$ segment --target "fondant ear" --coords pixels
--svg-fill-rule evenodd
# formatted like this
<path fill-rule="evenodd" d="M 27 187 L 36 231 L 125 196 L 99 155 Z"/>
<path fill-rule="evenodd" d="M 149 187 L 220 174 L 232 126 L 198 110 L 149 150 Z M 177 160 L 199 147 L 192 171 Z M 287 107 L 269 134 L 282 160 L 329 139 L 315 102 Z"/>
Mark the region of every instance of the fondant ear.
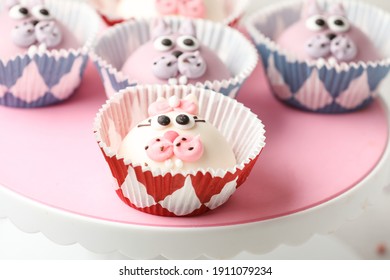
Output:
<path fill-rule="evenodd" d="M 342 3 L 336 3 L 332 5 L 329 9 L 329 13 L 332 15 L 344 16 L 345 18 L 346 14 L 344 7 Z"/>
<path fill-rule="evenodd" d="M 316 0 L 306 0 L 303 7 L 301 16 L 302 18 L 306 18 L 310 17 L 314 15 L 322 14 L 322 11 L 318 4 Z"/>
<path fill-rule="evenodd" d="M 161 18 L 157 18 L 152 22 L 151 29 L 151 34 L 153 39 L 154 39 L 160 36 L 173 34 L 172 33 L 172 31 L 169 25 Z"/>
<path fill-rule="evenodd" d="M 196 35 L 196 29 L 194 24 L 192 20 L 188 19 L 186 20 L 184 20 L 180 27 L 179 32 L 179 34 L 184 35 L 189 35 L 195 37 Z"/>

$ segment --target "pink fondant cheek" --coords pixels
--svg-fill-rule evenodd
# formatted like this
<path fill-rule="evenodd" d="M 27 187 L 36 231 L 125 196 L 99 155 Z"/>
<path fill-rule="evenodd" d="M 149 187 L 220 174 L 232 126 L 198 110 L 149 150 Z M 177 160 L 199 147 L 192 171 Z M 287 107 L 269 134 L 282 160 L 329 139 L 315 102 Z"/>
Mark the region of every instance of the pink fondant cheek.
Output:
<path fill-rule="evenodd" d="M 352 60 L 356 57 L 358 50 L 357 51 L 357 46 L 355 44 L 348 36 L 344 35 L 340 35 L 333 39 L 331 43 L 330 48 L 331 51 L 333 56 L 335 56 L 337 60 L 342 61 L 348 61 Z"/>
<path fill-rule="evenodd" d="M 179 58 L 178 68 L 180 72 L 180 74 L 193 79 L 202 77 L 206 71 L 207 66 L 205 61 L 198 51 L 196 52 L 191 52 L 182 54 Z"/>
<path fill-rule="evenodd" d="M 169 79 L 177 76 L 178 74 L 178 64 L 177 59 L 174 55 L 168 54 L 159 57 L 154 61 L 152 67 L 152 71 L 155 76 L 160 79 Z"/>
<path fill-rule="evenodd" d="M 45 44 L 48 47 L 54 47 L 60 44 L 60 43 L 62 39 L 62 33 L 60 28 L 56 22 L 54 21 L 40 21 L 35 27 L 35 31 L 37 40 L 41 43 Z"/>
<path fill-rule="evenodd" d="M 36 38 L 35 29 L 34 25 L 30 22 L 26 21 L 25 22 L 15 25 L 15 26 L 12 30 L 11 34 L 13 43 L 17 46 L 20 47 L 24 47 L 26 48 L 30 46 L 36 42 Z"/>
<path fill-rule="evenodd" d="M 180 136 L 176 138 L 173 144 L 174 148 L 174 152 L 175 156 L 185 162 L 194 162 L 198 160 L 202 157 L 203 153 L 204 150 L 202 141 L 201 141 L 199 136 L 189 136 L 183 135 L 185 136 Z"/>
<path fill-rule="evenodd" d="M 325 34 L 319 34 L 309 38 L 306 42 L 305 46 L 305 50 L 308 55 L 313 58 L 323 58 L 328 56 L 330 52 L 330 45 L 331 41 L 330 40 Z"/>
<path fill-rule="evenodd" d="M 145 149 L 148 157 L 152 160 L 158 162 L 162 162 L 172 157 L 173 155 L 173 149 L 172 142 L 162 137 L 160 138 L 155 138 L 148 142 L 147 146 L 145 146 Z"/>

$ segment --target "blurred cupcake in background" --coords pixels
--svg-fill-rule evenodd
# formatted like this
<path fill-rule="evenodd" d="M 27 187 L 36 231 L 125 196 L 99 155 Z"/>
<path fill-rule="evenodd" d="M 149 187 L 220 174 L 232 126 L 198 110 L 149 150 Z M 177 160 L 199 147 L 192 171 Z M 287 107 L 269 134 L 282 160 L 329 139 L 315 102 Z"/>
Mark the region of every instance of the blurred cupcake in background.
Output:
<path fill-rule="evenodd" d="M 382 85 L 386 82 L 390 68 L 390 56 L 389 41 L 385 38 L 390 31 L 390 15 L 382 10 L 365 3 L 352 1 L 321 1 L 310 0 L 302 1 L 286 2 L 272 5 L 259 11 L 250 17 L 246 24 L 248 31 L 255 43 L 262 60 L 265 71 L 274 94 L 281 102 L 306 111 L 325 113 L 341 113 L 359 110 L 370 104 L 379 93 Z"/>
<path fill-rule="evenodd" d="M 232 26 L 236 26 L 244 14 L 249 1 L 247 0 L 238 1 L 230 0 L 145 0 L 141 1 L 135 0 L 90 0 L 90 1 L 102 15 L 108 25 L 113 25 L 128 19 L 136 17 L 147 17 L 168 16 L 175 15 L 193 18 L 200 18 L 207 19 Z"/>
<path fill-rule="evenodd" d="M 239 32 L 222 24 L 200 19 L 193 20 L 181 17 L 160 17 L 148 19 L 137 19 L 120 24 L 108 29 L 97 41 L 92 50 L 92 56 L 97 66 L 105 87 L 106 93 L 109 97 L 118 91 L 128 86 L 139 84 L 159 84 L 182 85 L 190 84 L 213 90 L 227 96 L 234 98 L 244 82 L 254 69 L 257 63 L 258 57 L 255 49 L 251 43 Z"/>
<path fill-rule="evenodd" d="M 69 98 L 80 83 L 88 57 L 88 51 L 99 28 L 100 20 L 95 11 L 86 4 L 74 1 L 12 0 L 2 1 L 0 15 L 2 24 L 0 31 L 3 36 L 2 45 L 0 49 L 0 104 L 5 106 L 27 108 L 46 106 L 60 102 Z"/>

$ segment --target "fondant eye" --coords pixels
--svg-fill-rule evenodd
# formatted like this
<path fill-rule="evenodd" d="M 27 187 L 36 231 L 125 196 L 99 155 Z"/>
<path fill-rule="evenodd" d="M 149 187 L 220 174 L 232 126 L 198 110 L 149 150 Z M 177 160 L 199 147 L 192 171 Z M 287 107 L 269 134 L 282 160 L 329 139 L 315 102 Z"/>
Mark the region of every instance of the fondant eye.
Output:
<path fill-rule="evenodd" d="M 186 51 L 194 51 L 198 49 L 199 49 L 200 45 L 199 41 L 195 37 L 187 35 L 183 35 L 185 36 L 180 36 L 177 40 L 177 45 L 182 49 Z"/>
<path fill-rule="evenodd" d="M 52 19 L 51 13 L 49 11 L 46 7 L 40 5 L 38 6 L 33 7 L 32 12 L 33 16 L 39 20 L 48 20 Z"/>
<path fill-rule="evenodd" d="M 193 128 L 195 124 L 195 120 L 193 117 L 189 116 L 186 114 L 179 114 L 176 118 L 174 123 L 175 127 L 176 127 L 183 130 L 187 130 Z"/>
<path fill-rule="evenodd" d="M 170 38 L 166 36 L 161 36 L 156 39 L 155 38 L 154 44 L 154 48 L 159 51 L 163 51 L 161 52 L 167 51 L 173 48 L 174 47 L 174 43 L 171 38 Z"/>
<path fill-rule="evenodd" d="M 167 127 L 171 124 L 171 121 L 169 117 L 165 115 L 160 115 L 155 117 L 151 120 L 151 124 L 152 128 L 157 129 L 163 129 Z"/>
<path fill-rule="evenodd" d="M 29 9 L 27 7 L 20 5 L 14 5 L 9 11 L 9 15 L 12 19 L 19 20 L 24 19 L 29 17 L 30 15 Z"/>
<path fill-rule="evenodd" d="M 348 20 L 344 17 L 340 16 L 332 16 L 328 18 L 328 25 L 331 30 L 337 33 L 340 33 L 348 31 L 350 28 L 350 24 Z"/>
<path fill-rule="evenodd" d="M 315 15 L 310 17 L 306 20 L 306 26 L 309 30 L 317 32 L 323 30 L 327 28 L 327 24 L 326 20 L 323 16 L 319 15 Z"/>

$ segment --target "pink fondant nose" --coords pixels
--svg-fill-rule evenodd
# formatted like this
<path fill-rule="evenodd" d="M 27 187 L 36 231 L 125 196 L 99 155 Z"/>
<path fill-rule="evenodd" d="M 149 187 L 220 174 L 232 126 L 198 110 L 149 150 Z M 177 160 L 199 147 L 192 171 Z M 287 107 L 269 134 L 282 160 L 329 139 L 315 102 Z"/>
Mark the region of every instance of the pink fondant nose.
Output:
<path fill-rule="evenodd" d="M 174 141 L 179 135 L 176 131 L 167 131 L 166 133 L 165 131 L 164 138 L 166 139 L 173 143 Z"/>

